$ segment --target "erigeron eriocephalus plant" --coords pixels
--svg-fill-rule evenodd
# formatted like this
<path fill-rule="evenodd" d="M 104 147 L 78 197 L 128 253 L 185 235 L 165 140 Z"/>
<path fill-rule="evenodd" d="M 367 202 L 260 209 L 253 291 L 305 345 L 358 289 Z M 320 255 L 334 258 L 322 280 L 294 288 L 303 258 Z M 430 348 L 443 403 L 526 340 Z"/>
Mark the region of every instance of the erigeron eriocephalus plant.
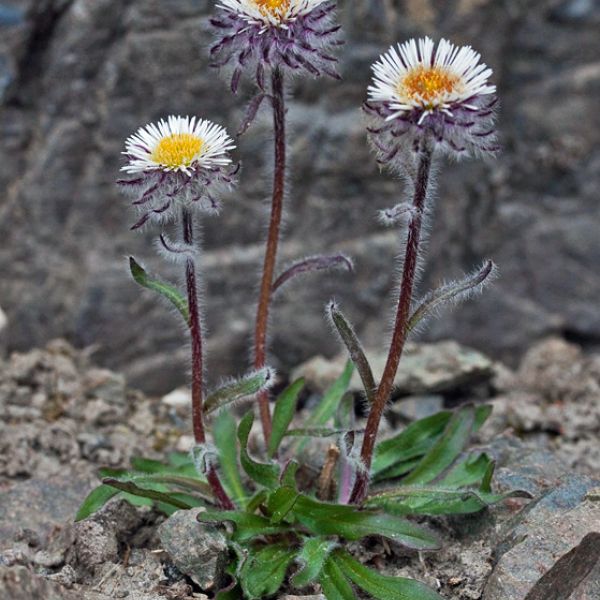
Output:
<path fill-rule="evenodd" d="M 422 247 L 421 232 L 428 213 L 431 164 L 444 154 L 493 152 L 493 106 L 496 89 L 487 82 L 491 73 L 470 48 L 458 48 L 442 40 L 437 47 L 427 38 L 391 49 L 374 67 L 375 77 L 365 109 L 370 119 L 369 135 L 381 163 L 402 174 L 411 189 L 413 200 L 383 212 L 383 221 L 407 228 L 396 319 L 387 364 L 378 384 L 355 332 L 335 302 L 328 304 L 327 313 L 350 355 L 346 368 L 313 408 L 302 426 L 293 425 L 304 380 L 294 381 L 277 396 L 265 443 L 251 438 L 254 416 L 252 409 L 237 422 L 230 408 L 235 401 L 255 397 L 271 387 L 275 374 L 266 366 L 205 394 L 203 343 L 195 261 L 199 251 L 193 234 L 195 218 L 218 210 L 221 192 L 234 185 L 235 168 L 231 164 L 232 141 L 223 129 L 202 120 L 175 118 L 141 130 L 126 142 L 127 170 L 133 177 L 120 184 L 135 195 L 134 205 L 142 213 L 134 228 L 155 221 L 163 228 L 175 223 L 181 228 L 180 240 L 173 242 L 161 231 L 158 244 L 161 252 L 183 264 L 187 293 L 152 277 L 131 258 L 131 274 L 140 285 L 164 296 L 176 307 L 189 327 L 193 360 L 192 384 L 193 426 L 196 444 L 190 455 L 170 454 L 166 463 L 140 458 L 132 460 L 132 470 L 102 469 L 103 484 L 86 498 L 76 518 L 84 519 L 119 494 L 135 504 L 152 504 L 166 513 L 204 505 L 198 521 L 226 526 L 231 552 L 227 584 L 215 593 L 216 600 L 276 598 L 284 588 L 300 593 L 321 591 L 328 600 L 350 600 L 360 594 L 382 600 L 441 600 L 438 592 L 414 580 L 383 575 L 351 556 L 347 543 L 379 535 L 418 552 L 435 551 L 441 543 L 431 529 L 406 518 L 412 515 L 439 515 L 475 513 L 507 496 L 492 492 L 494 463 L 485 453 L 469 452 L 466 446 L 491 413 L 491 406 L 464 406 L 453 412 L 446 410 L 415 422 L 390 439 L 378 442 L 377 433 L 407 337 L 431 314 L 481 288 L 494 275 L 491 260 L 463 280 L 447 284 L 413 302 L 417 268 Z M 355 369 L 361 377 L 370 412 L 363 430 L 355 422 L 354 399 L 347 391 Z M 305 454 L 311 438 L 329 438 L 333 441 L 317 473 Z M 254 15 L 252 23 L 263 32 L 270 22 Z M 212 444 L 207 442 L 206 427 L 211 417 Z M 275 2 L 256 6 L 282 6 Z"/>

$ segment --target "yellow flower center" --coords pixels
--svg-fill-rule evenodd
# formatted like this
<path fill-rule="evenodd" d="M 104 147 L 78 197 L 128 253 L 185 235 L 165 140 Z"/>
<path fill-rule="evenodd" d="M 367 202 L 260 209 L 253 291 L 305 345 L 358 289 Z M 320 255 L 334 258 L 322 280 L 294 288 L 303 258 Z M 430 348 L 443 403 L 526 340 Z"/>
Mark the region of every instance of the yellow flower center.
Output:
<path fill-rule="evenodd" d="M 419 66 L 410 71 L 401 81 L 398 86 L 398 92 L 403 96 L 407 96 L 412 99 L 423 99 L 428 105 L 433 104 L 442 96 L 455 90 L 459 81 L 458 77 L 449 73 L 448 71 L 440 67 L 429 67 Z"/>
<path fill-rule="evenodd" d="M 160 140 L 160 141 L 152 153 L 151 159 L 160 165 L 172 168 L 183 167 L 189 167 L 202 148 L 203 144 L 203 140 L 195 135 L 188 133 L 180 133 L 178 134 L 173 134 Z"/>
<path fill-rule="evenodd" d="M 261 13 L 266 16 L 282 17 L 288 9 L 290 5 L 291 0 L 253 0 L 258 7 Z"/>

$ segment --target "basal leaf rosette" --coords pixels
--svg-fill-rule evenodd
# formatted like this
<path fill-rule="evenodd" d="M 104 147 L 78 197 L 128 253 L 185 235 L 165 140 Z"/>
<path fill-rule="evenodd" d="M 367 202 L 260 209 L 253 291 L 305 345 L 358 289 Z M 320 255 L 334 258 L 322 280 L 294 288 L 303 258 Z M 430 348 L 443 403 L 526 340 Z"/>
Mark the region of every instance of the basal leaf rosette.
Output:
<path fill-rule="evenodd" d="M 165 222 L 174 219 L 182 206 L 209 212 L 217 212 L 220 207 L 220 196 L 234 184 L 237 167 L 233 167 L 229 152 L 236 147 L 224 128 L 207 120 L 191 117 L 171 116 L 167 119 L 144 126 L 126 140 L 124 154 L 129 161 L 121 170 L 132 177 L 118 181 L 123 190 L 134 197 L 133 205 L 141 216 L 131 229 L 136 229 L 151 221 Z"/>
<path fill-rule="evenodd" d="M 393 165 L 402 159 L 406 150 L 419 150 L 424 142 L 454 156 L 494 153 L 497 149 L 495 127 L 496 86 L 488 83 L 493 71 L 480 61 L 480 55 L 469 46 L 457 46 L 443 39 L 436 45 L 429 37 L 417 40 L 413 39 L 388 50 L 373 66 L 373 80 L 368 89 L 369 98 L 363 108 L 370 118 L 369 136 L 381 163 Z"/>
<path fill-rule="evenodd" d="M 331 52 L 342 43 L 339 36 L 340 27 L 335 20 L 336 3 L 331 0 L 221 0 L 216 6 L 217 14 L 211 21 L 217 40 L 210 50 L 214 66 L 231 68 L 232 73 L 231 88 L 236 92 L 242 75 L 248 73 L 255 78 L 259 87 L 264 90 L 265 72 L 278 69 L 296 74 L 303 73 L 317 77 L 323 75 L 339 79 L 336 69 L 337 58 Z"/>

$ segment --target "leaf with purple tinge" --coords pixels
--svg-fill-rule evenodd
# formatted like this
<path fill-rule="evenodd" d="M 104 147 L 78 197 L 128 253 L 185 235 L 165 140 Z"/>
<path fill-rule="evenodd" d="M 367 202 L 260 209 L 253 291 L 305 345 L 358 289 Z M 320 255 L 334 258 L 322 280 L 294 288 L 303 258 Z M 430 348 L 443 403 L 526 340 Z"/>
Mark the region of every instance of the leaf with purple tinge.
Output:
<path fill-rule="evenodd" d="M 244 118 L 238 130 L 237 135 L 239 137 L 243 135 L 248 129 L 254 121 L 263 102 L 267 96 L 267 95 L 263 93 L 259 93 L 249 102 L 245 113 Z"/>
<path fill-rule="evenodd" d="M 307 273 L 338 268 L 345 269 L 349 271 L 353 271 L 353 265 L 351 260 L 343 254 L 329 256 L 317 256 L 306 258 L 294 264 L 283 272 L 274 282 L 272 289 L 273 293 L 280 289 L 283 285 L 299 275 Z"/>
<path fill-rule="evenodd" d="M 360 375 L 367 400 L 371 403 L 377 387 L 374 378 L 371 367 L 358 337 L 350 323 L 341 311 L 335 302 L 331 301 L 328 306 L 328 310 L 329 316 L 347 350 L 352 361 Z"/>

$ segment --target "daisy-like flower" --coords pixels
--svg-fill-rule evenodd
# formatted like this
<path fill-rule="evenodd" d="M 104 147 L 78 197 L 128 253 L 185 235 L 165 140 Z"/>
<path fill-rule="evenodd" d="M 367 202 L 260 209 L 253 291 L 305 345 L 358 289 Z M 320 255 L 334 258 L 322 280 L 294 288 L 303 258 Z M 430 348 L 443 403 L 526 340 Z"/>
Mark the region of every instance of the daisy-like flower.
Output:
<path fill-rule="evenodd" d="M 364 110 L 373 117 L 369 132 L 371 141 L 378 151 L 380 162 L 387 163 L 394 162 L 403 147 L 418 148 L 423 141 L 429 140 L 451 154 L 474 154 L 496 151 L 494 123 L 495 119 L 496 87 L 488 82 L 493 71 L 480 61 L 480 55 L 468 46 L 460 47 L 442 39 L 437 46 L 427 37 L 418 41 L 413 39 L 390 49 L 372 66 L 374 74 L 372 85 L 368 89 L 369 97 Z"/>
<path fill-rule="evenodd" d="M 342 44 L 339 38 L 340 26 L 335 23 L 335 14 L 336 3 L 332 0 L 221 0 L 217 5 L 218 16 L 210 20 L 219 40 L 210 48 L 215 67 L 232 67 L 232 91 L 236 91 L 243 71 L 253 72 L 260 88 L 264 90 L 265 70 L 277 68 L 294 72 L 304 72 L 314 76 L 326 75 L 339 79 L 335 67 L 337 60 L 331 53 L 334 48 Z"/>
<path fill-rule="evenodd" d="M 139 228 L 151 219 L 159 221 L 170 220 L 175 214 L 177 207 L 183 204 L 210 212 L 218 211 L 220 204 L 218 197 L 225 189 L 232 186 L 237 168 L 233 168 L 229 152 L 236 147 L 224 128 L 209 121 L 195 118 L 170 116 L 165 120 L 141 128 L 126 140 L 124 155 L 128 157 L 128 162 L 121 170 L 136 177 L 118 182 L 124 190 L 137 197 L 133 204 L 140 212 L 140 218 L 133 228 Z"/>

